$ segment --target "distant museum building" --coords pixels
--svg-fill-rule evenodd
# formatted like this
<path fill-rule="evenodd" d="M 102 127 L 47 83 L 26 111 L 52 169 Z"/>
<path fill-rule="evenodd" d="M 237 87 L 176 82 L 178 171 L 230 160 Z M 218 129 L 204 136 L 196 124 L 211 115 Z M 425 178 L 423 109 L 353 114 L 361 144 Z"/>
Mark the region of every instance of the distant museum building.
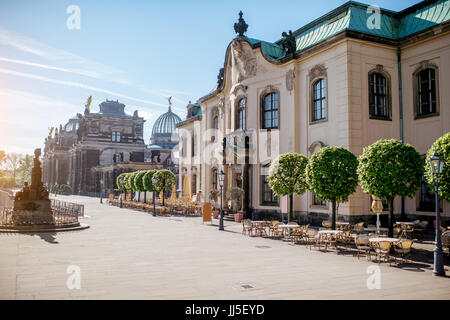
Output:
<path fill-rule="evenodd" d="M 69 185 L 73 194 L 99 196 L 101 189 L 105 195 L 117 188 L 115 181 L 120 173 L 141 170 L 167 168 L 177 173 L 176 161 L 172 161 L 172 155 L 170 151 L 177 143 L 178 137 L 175 125 L 171 124 L 173 114 L 170 110 L 157 119 L 158 128 L 153 130 L 152 141 L 158 144 L 158 150 L 147 147 L 144 141 L 144 118 L 139 117 L 137 110 L 131 116 L 125 112 L 125 105 L 117 101 L 107 100 L 99 105 L 99 112 L 95 113 L 90 112 L 89 101 L 86 106 L 84 114 L 79 114 L 74 118 L 69 119 L 68 123 L 55 131 L 51 130 L 45 141 L 45 145 L 43 161 L 43 180 L 49 189 L 55 185 Z M 162 144 L 159 135 L 165 128 L 164 137 L 167 144 Z M 165 118 L 170 118 L 169 125 L 165 123 Z M 170 138 L 166 137 L 173 126 Z"/>

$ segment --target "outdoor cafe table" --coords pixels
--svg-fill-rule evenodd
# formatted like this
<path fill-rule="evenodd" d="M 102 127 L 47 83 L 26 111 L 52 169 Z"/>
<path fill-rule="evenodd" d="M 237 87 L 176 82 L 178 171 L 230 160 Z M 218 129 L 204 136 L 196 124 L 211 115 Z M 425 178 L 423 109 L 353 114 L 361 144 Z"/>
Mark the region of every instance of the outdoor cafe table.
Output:
<path fill-rule="evenodd" d="M 377 228 L 375 227 L 367 227 L 369 228 L 364 228 L 364 231 L 369 232 L 377 232 Z M 379 232 L 388 232 L 389 229 L 387 228 L 382 227 L 378 228 Z"/>
<path fill-rule="evenodd" d="M 290 230 L 292 229 L 296 229 L 301 227 L 298 225 L 282 224 L 284 225 L 278 225 L 278 229 L 279 228 L 284 230 L 285 240 L 288 240 L 290 235 Z M 286 231 L 287 229 L 287 233 Z"/>
<path fill-rule="evenodd" d="M 342 230 L 321 230 L 317 232 L 319 233 L 317 234 L 331 234 L 336 235 L 343 232 Z"/>
<path fill-rule="evenodd" d="M 383 237 L 379 237 L 375 238 L 372 238 L 368 240 L 371 242 L 389 242 L 394 243 L 399 241 L 401 240 L 397 238 Z"/>

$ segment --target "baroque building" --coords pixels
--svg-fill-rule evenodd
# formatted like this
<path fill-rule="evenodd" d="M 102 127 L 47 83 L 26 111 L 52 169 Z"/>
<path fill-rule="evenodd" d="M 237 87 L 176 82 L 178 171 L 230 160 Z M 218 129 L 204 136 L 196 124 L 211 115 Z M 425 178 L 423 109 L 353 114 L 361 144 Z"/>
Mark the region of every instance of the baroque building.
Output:
<path fill-rule="evenodd" d="M 86 106 L 84 114 L 78 114 L 65 125 L 56 130 L 54 136 L 51 130 L 45 141 L 43 164 L 44 174 L 43 180 L 47 187 L 65 184 L 70 186 L 72 193 L 84 195 L 99 195 L 101 189 L 104 194 L 112 193 L 116 186 L 116 178 L 120 173 L 157 168 L 162 168 L 163 164 L 155 162 L 145 162 L 146 146 L 143 139 L 144 133 L 144 119 L 138 115 L 138 111 L 134 111 L 133 115 L 125 114 L 125 105 L 118 101 L 106 100 L 99 105 L 99 109 L 97 113 L 90 112 L 90 101 Z"/>
<path fill-rule="evenodd" d="M 373 8 L 361 3 L 348 2 L 295 31 L 283 32 L 280 40 L 271 43 L 246 36 L 247 26 L 241 14 L 234 27 L 238 36 L 230 42 L 226 51 L 224 66 L 220 71 L 215 89 L 188 106 L 187 118 L 178 124 L 180 131 L 180 188 L 201 189 L 207 200 L 212 189 L 218 189 L 219 173 L 224 172 L 224 191 L 235 185 L 245 189 L 245 205 L 247 215 L 251 213 L 262 218 L 287 212 L 288 200 L 284 197 L 276 198 L 267 183 L 268 169 L 273 159 L 283 152 L 299 152 L 309 157 L 324 146 L 342 146 L 359 156 L 365 147 L 380 139 L 395 138 L 411 144 L 424 156 L 430 146 L 437 138 L 450 131 L 450 92 L 444 88 L 450 88 L 450 0 L 427 0 L 398 12 Z M 294 198 L 295 216 L 306 223 L 317 223 L 328 218 L 332 208 L 327 203 L 318 200 L 311 191 Z M 395 213 L 403 212 L 409 215 L 433 217 L 435 204 L 425 181 L 414 199 L 395 199 Z M 340 218 L 350 221 L 367 220 L 371 215 L 371 198 L 358 187 L 347 203 L 340 204 L 338 213 Z M 450 217 L 450 203 L 442 201 L 443 219 Z"/>

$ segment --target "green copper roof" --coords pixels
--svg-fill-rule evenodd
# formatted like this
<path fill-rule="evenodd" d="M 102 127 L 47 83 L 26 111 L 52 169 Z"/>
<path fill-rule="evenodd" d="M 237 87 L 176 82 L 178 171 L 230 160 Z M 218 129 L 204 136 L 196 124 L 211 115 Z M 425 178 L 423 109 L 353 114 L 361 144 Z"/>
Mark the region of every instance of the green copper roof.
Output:
<path fill-rule="evenodd" d="M 296 51 L 300 52 L 306 49 L 347 30 L 353 31 L 369 35 L 376 36 L 392 40 L 398 40 L 425 30 L 436 25 L 450 21 L 450 0 L 438 0 L 426 5 L 426 3 L 416 5 L 418 9 L 414 6 L 397 13 L 386 9 L 380 9 L 380 28 L 370 28 L 367 22 L 373 13 L 371 11 L 367 12 L 369 5 L 356 2 L 349 2 L 321 17 L 294 32 L 296 39 Z M 248 38 L 252 46 L 260 43 L 261 49 L 268 58 L 275 60 L 280 60 L 286 55 L 281 46 L 281 40 L 274 43 Z"/>
<path fill-rule="evenodd" d="M 403 17 L 400 20 L 398 30 L 398 38 L 400 39 L 419 32 L 439 24 L 444 23 L 450 20 L 450 0 L 441 0 L 429 5 Z"/>

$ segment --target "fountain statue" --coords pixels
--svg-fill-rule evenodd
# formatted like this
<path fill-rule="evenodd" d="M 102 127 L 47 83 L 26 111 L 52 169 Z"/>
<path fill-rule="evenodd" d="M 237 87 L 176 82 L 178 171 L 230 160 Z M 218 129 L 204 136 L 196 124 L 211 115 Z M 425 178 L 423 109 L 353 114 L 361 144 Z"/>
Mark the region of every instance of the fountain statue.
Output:
<path fill-rule="evenodd" d="M 41 149 L 35 149 L 34 154 L 34 165 L 31 176 L 31 184 L 29 187 L 27 182 L 24 183 L 24 186 L 21 191 L 17 192 L 14 198 L 13 220 L 15 224 L 54 224 L 54 222 L 49 194 L 42 182 L 42 170 L 39 158 L 41 154 Z"/>

